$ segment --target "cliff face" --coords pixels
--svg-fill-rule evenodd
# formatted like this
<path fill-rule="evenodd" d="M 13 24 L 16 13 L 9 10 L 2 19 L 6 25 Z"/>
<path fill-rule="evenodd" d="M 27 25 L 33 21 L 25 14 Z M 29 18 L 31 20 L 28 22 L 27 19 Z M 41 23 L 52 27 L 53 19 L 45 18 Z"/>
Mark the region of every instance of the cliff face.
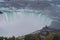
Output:
<path fill-rule="evenodd" d="M 33 32 L 32 34 L 40 33 L 41 34 L 46 34 L 46 32 L 52 33 L 53 34 L 60 33 L 60 30 L 58 29 L 56 29 L 48 27 L 45 27 L 40 30 Z"/>
<path fill-rule="evenodd" d="M 60 30 L 58 29 L 51 28 L 47 27 L 45 27 L 39 32 L 41 33 L 49 31 L 47 32 L 51 33 L 60 33 Z"/>
<path fill-rule="evenodd" d="M 45 27 L 40 30 L 34 32 L 31 34 L 36 34 L 34 35 L 39 34 L 40 34 L 41 39 L 44 40 L 44 39 L 48 32 L 50 34 L 55 34 L 60 33 L 60 30 L 55 29 L 53 28 Z"/>

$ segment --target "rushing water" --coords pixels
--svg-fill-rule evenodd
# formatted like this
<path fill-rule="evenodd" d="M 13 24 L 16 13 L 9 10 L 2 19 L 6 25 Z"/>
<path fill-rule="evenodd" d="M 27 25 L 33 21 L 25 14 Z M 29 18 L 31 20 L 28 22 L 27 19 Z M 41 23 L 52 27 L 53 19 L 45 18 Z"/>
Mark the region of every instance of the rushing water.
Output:
<path fill-rule="evenodd" d="M 10 36 L 15 35 L 15 36 L 27 34 L 40 29 L 46 25 L 48 25 L 49 26 L 52 20 L 46 15 L 43 15 L 42 12 L 34 11 L 30 10 L 20 9 L 19 12 L 13 11 L 7 12 L 3 12 L 3 14 L 0 14 L 0 27 L 3 28 L 6 32 L 6 34 L 1 33 L 3 34 L 2 35 L 8 36 L 9 35 Z M 1 34 L 0 33 L 0 35 L 1 35 Z"/>

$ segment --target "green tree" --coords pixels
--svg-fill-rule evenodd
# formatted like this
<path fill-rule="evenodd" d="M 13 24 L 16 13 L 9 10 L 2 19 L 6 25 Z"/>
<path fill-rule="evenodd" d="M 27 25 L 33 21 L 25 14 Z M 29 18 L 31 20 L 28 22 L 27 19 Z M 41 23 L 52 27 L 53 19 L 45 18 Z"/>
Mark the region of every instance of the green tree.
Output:
<path fill-rule="evenodd" d="M 54 38 L 52 39 L 55 40 L 60 40 L 60 32 L 59 34 L 55 34 Z"/>
<path fill-rule="evenodd" d="M 4 37 L 5 40 L 8 40 L 7 37 Z"/>
<path fill-rule="evenodd" d="M 18 38 L 16 38 L 16 40 L 21 40 Z"/>
<path fill-rule="evenodd" d="M 12 40 L 15 40 L 15 37 L 13 35 Z"/>
<path fill-rule="evenodd" d="M 41 40 L 39 32 L 38 34 L 32 34 L 26 35 L 24 39 L 27 40 Z"/>
<path fill-rule="evenodd" d="M 14 35 L 13 37 L 8 38 L 8 40 L 15 40 L 15 39 Z"/>
<path fill-rule="evenodd" d="M 35 40 L 41 40 L 39 32 L 38 34 L 35 34 Z"/>
<path fill-rule="evenodd" d="M 3 40 L 3 37 L 0 37 L 0 40 Z"/>
<path fill-rule="evenodd" d="M 28 40 L 34 40 L 34 38 L 32 34 L 28 34 L 30 35 L 25 35 L 25 38 L 23 39 Z"/>
<path fill-rule="evenodd" d="M 53 40 L 54 36 L 54 34 L 50 34 L 46 36 L 45 39 L 46 40 Z"/>

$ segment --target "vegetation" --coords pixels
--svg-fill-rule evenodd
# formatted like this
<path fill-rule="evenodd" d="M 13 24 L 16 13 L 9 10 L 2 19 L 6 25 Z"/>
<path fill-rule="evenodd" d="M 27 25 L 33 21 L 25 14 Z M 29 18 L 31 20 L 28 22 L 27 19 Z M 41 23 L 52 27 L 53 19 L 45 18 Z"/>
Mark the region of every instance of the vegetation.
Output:
<path fill-rule="evenodd" d="M 13 37 L 6 39 L 9 40 L 15 40 L 15 39 L 14 35 Z"/>
<path fill-rule="evenodd" d="M 49 35 L 45 37 L 45 40 L 53 40 L 54 36 L 53 34 L 49 34 Z"/>
<path fill-rule="evenodd" d="M 46 39 L 44 40 L 60 40 L 60 33 L 58 34 L 50 34 L 44 38 Z"/>
<path fill-rule="evenodd" d="M 52 39 L 55 40 L 60 40 L 60 34 L 55 34 L 54 38 Z"/>
<path fill-rule="evenodd" d="M 25 35 L 24 38 L 16 37 L 15 36 L 7 38 L 8 37 L 0 37 L 0 40 L 41 40 L 40 34 L 27 34 L 29 35 Z M 60 33 L 58 34 L 49 34 L 48 31 L 46 36 L 45 36 L 44 40 L 60 40 Z"/>
<path fill-rule="evenodd" d="M 40 35 L 41 34 L 36 34 L 34 35 L 30 34 L 25 36 L 25 40 L 41 40 Z"/>
<path fill-rule="evenodd" d="M 35 34 L 35 40 L 41 40 L 40 34 Z"/>
<path fill-rule="evenodd" d="M 24 39 L 27 40 L 34 40 L 34 36 L 31 34 L 27 35 L 26 34 Z"/>
<path fill-rule="evenodd" d="M 0 40 L 21 40 L 23 39 L 15 38 L 14 36 L 12 37 L 8 37 L 10 38 L 4 37 L 0 37 Z"/>

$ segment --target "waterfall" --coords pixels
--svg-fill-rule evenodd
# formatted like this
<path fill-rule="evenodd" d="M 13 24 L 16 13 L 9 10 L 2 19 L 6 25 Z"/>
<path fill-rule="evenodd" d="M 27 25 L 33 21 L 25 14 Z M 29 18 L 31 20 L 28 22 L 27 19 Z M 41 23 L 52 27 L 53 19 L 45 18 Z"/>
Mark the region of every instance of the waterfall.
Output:
<path fill-rule="evenodd" d="M 41 11 L 40 13 L 38 12 L 34 13 L 36 12 L 25 10 L 22 11 L 18 12 L 11 11 L 13 12 L 5 12 L 3 13 L 3 17 L 5 21 L 5 22 L 10 23 L 8 22 L 18 21 L 19 19 L 25 17 L 23 16 L 31 17 L 35 17 L 35 18 L 40 20 L 42 22 L 39 24 L 44 25 L 48 25 L 46 24 L 48 20 L 49 21 L 51 21 L 50 18 L 45 15 L 42 15 Z M 2 15 L 1 14 L 1 16 L 2 16 Z M 50 22 L 48 22 L 48 23 L 49 23 Z"/>
<path fill-rule="evenodd" d="M 40 24 L 43 25 L 47 25 L 47 24 L 46 24 L 48 20 L 48 25 L 50 23 L 51 21 L 49 17 L 45 15 L 41 15 L 43 14 L 40 12 L 36 12 L 27 10 L 23 10 L 19 12 L 13 12 L 15 11 L 9 12 L 4 12 L 1 16 L 3 15 L 3 17 L 5 21 L 5 22 L 9 23 L 15 21 L 17 22 L 18 21 L 25 17 L 35 17 L 35 18 L 40 20 L 41 21 Z"/>
<path fill-rule="evenodd" d="M 41 12 L 36 12 L 36 13 L 31 11 L 25 10 L 18 12 L 11 11 L 13 12 L 5 12 L 4 14 L 6 23 L 7 22 L 11 22 L 12 20 L 12 22 L 17 20 L 25 16 L 30 17 L 35 17 L 35 18 L 40 20 L 42 24 L 41 25 L 48 25 L 46 24 L 48 20 L 49 21 L 50 21 L 49 16 L 48 18 L 45 14 L 44 16 Z M 43 22 L 44 23 L 42 23 L 42 22 Z M 48 23 L 49 23 L 49 22 L 48 21 Z"/>
<path fill-rule="evenodd" d="M 7 31 L 7 35 L 11 35 L 9 36 L 14 35 L 18 35 L 18 36 L 21 35 L 30 33 L 34 31 L 39 30 L 45 26 L 46 25 L 50 25 L 50 24 L 52 20 L 47 16 L 42 14 L 42 12 L 37 12 L 26 10 L 22 10 L 18 12 L 13 11 L 9 12 L 3 12 L 3 14 L 0 14 L 0 27 L 5 28 L 3 29 Z M 22 33 L 21 31 L 22 29 Z M 28 31 L 27 32 L 27 30 L 28 30 Z M 21 34 L 19 34 L 19 33 L 20 33 Z"/>

